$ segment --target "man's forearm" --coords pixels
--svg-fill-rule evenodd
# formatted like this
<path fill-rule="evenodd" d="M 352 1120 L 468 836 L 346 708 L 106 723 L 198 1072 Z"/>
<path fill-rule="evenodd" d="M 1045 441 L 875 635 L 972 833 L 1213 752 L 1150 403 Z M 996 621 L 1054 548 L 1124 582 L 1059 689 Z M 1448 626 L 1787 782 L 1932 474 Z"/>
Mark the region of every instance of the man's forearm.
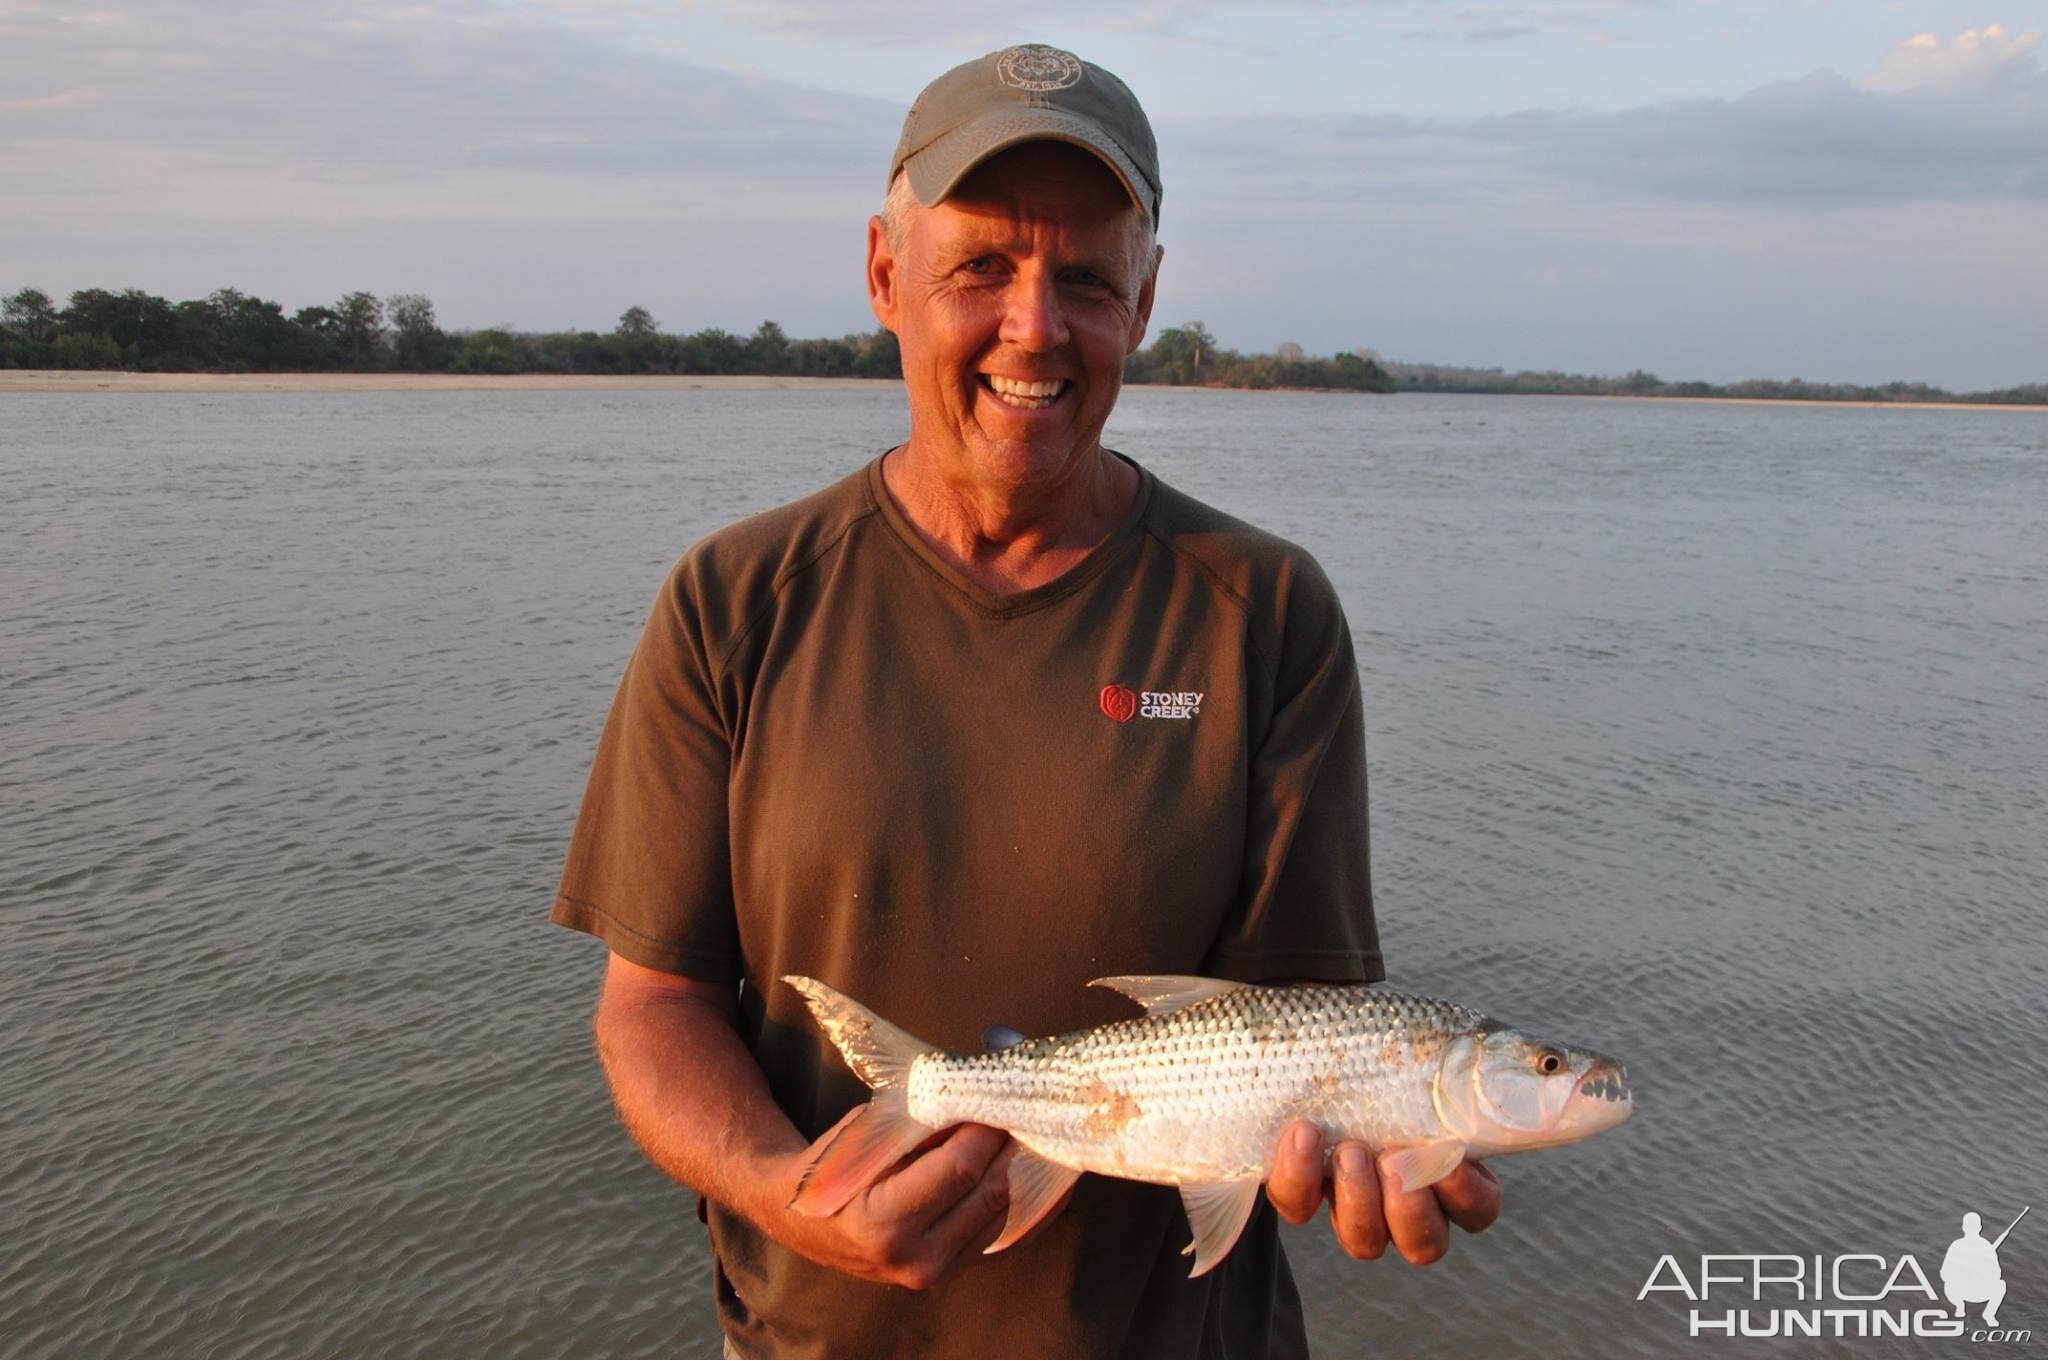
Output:
<path fill-rule="evenodd" d="M 733 1026 L 729 1002 L 698 991 L 660 991 L 610 982 L 601 1001 L 595 1024 L 599 1054 L 622 1122 L 651 1161 L 669 1176 L 761 1224 L 777 1217 L 793 1188 L 792 1169 L 807 1143 L 775 1103 L 761 1071 Z"/>
<path fill-rule="evenodd" d="M 788 1208 L 803 1167 L 824 1144 L 810 1145 L 775 1103 L 761 1070 L 735 1030 L 732 990 L 645 968 L 612 954 L 595 1022 L 598 1050 L 621 1118 L 646 1155 L 668 1175 L 738 1213 L 784 1246 L 817 1263 L 873 1281 L 924 1289 L 998 1237 L 1009 1200 L 1004 1134 L 975 1125 L 958 1126 L 893 1169 L 840 1211 L 827 1217 L 807 1217 Z"/>

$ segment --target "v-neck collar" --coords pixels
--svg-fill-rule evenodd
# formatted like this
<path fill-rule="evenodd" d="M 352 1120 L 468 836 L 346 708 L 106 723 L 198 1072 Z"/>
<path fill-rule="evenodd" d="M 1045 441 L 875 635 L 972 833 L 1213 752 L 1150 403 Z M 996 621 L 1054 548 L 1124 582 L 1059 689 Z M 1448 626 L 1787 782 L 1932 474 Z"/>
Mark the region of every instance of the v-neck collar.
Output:
<path fill-rule="evenodd" d="M 1148 505 L 1154 483 L 1153 474 L 1133 460 L 1113 450 L 1104 450 L 1128 464 L 1139 476 L 1139 486 L 1121 523 L 1079 561 L 1052 581 L 1018 592 L 997 595 L 962 574 L 934 551 L 921 532 L 910 522 L 887 489 L 881 467 L 891 449 L 876 457 L 867 467 L 868 496 L 895 537 L 950 588 L 984 614 L 1001 618 L 1013 617 L 1042 607 L 1075 591 L 1097 576 L 1137 534 L 1138 525 Z"/>

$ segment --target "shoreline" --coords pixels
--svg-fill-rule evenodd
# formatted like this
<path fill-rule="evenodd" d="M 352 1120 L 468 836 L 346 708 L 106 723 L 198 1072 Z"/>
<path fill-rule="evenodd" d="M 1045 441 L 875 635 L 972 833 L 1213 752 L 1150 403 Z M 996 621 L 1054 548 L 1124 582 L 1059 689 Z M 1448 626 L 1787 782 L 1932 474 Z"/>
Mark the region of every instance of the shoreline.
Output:
<path fill-rule="evenodd" d="M 822 389 L 901 386 L 897 379 L 732 375 L 474 374 L 375 373 L 155 373 L 100 370 L 0 370 L 0 393 L 161 392 L 213 393 L 306 392 L 652 390 L 745 390 Z"/>
<path fill-rule="evenodd" d="M 813 390 L 901 387 L 901 379 L 742 375 L 446 374 L 392 373 L 152 373 L 100 370 L 0 370 L 0 393 L 315 393 L 319 392 Z M 1478 397 L 1525 396 L 1545 399 L 1893 410 L 1997 411 L 2048 411 L 2048 405 L 1953 402 L 1832 401 L 1804 398 L 1548 393 L 1357 393 L 1336 389 L 1275 388 L 1270 390 L 1349 396 L 1445 395 Z M 1209 392 L 1256 391 L 1251 388 L 1126 384 L 1127 390 Z"/>

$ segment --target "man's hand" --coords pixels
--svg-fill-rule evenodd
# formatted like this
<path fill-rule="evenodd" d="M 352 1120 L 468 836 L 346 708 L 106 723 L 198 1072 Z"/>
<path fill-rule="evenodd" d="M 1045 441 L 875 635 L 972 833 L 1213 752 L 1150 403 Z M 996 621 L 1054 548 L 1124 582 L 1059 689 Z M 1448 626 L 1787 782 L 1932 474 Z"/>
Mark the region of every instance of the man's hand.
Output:
<path fill-rule="evenodd" d="M 1492 1171 L 1479 1163 L 1463 1162 L 1444 1180 L 1411 1193 L 1398 1190 L 1369 1147 L 1352 1139 L 1337 1146 L 1327 1179 L 1320 1131 L 1312 1121 L 1298 1121 L 1284 1128 L 1266 1192 L 1280 1214 L 1291 1223 L 1302 1224 L 1312 1219 L 1326 1196 L 1332 1200 L 1332 1227 L 1341 1246 L 1355 1259 L 1377 1259 L 1391 1241 L 1407 1261 L 1422 1266 L 1442 1258 L 1448 1252 L 1450 1223 L 1470 1232 L 1481 1232 L 1497 1219 L 1501 1201 L 1501 1186 Z"/>
<path fill-rule="evenodd" d="M 769 1230 L 780 1240 L 809 1259 L 863 1279 L 915 1289 L 930 1288 L 957 1266 L 972 1260 L 1001 1233 L 1009 1206 L 1008 1167 L 1013 1146 L 1004 1132 L 977 1124 L 962 1124 L 947 1131 L 861 1191 L 836 1214 L 815 1218 L 784 1210 Z M 784 1164 L 791 1195 L 803 1168 L 859 1110 L 859 1106 L 806 1150 Z"/>
<path fill-rule="evenodd" d="M 829 1218 L 810 1218 L 788 1208 L 804 1167 L 838 1129 L 809 1147 L 769 1094 L 765 1079 L 733 1027 L 735 989 L 650 969 L 612 954 L 595 1022 L 597 1044 L 622 1122 L 654 1163 L 672 1177 L 741 1214 L 770 1236 L 811 1260 L 865 1279 L 924 1289 L 974 1257 L 1000 1234 L 1008 1210 L 1008 1136 L 981 1125 L 962 1125 L 936 1137 Z"/>

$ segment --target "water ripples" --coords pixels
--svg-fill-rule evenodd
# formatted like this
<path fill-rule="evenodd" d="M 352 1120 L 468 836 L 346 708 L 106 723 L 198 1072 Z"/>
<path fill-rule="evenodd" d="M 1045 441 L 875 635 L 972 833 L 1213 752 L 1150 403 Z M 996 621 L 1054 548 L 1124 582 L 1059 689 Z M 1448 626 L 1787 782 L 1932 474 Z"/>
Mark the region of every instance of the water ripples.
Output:
<path fill-rule="evenodd" d="M 1 756 L 0 1303 L 9 1354 L 555 1354 L 716 1355 L 706 1252 L 689 1196 L 644 1165 L 613 1124 L 586 1030 L 600 960 L 543 917 L 599 726 L 648 602 L 667 564 L 700 533 L 823 484 L 897 438 L 899 391 L 11 397 L 0 524 L 7 745 Z M 1368 695 L 1377 883 L 1394 979 L 1627 1057 L 1642 1112 L 1612 1137 L 1503 1166 L 1509 1214 L 1434 1271 L 1343 1260 L 1321 1226 L 1290 1232 L 1313 1331 L 1326 1352 L 1640 1355 L 1682 1336 L 1682 1313 L 1633 1296 L 1662 1252 L 1910 1250 L 1935 1261 L 1965 1207 L 2002 1219 L 2026 1202 L 2048 1043 L 2038 981 L 2047 955 L 2048 610 L 2033 521 L 2048 498 L 2048 425 L 2035 416 L 1547 401 L 1131 392 L 1109 434 L 1167 479 L 1312 548 L 1347 601 Z M 2008 1242 L 2007 1277 L 2040 1278 L 2048 1233 Z"/>

